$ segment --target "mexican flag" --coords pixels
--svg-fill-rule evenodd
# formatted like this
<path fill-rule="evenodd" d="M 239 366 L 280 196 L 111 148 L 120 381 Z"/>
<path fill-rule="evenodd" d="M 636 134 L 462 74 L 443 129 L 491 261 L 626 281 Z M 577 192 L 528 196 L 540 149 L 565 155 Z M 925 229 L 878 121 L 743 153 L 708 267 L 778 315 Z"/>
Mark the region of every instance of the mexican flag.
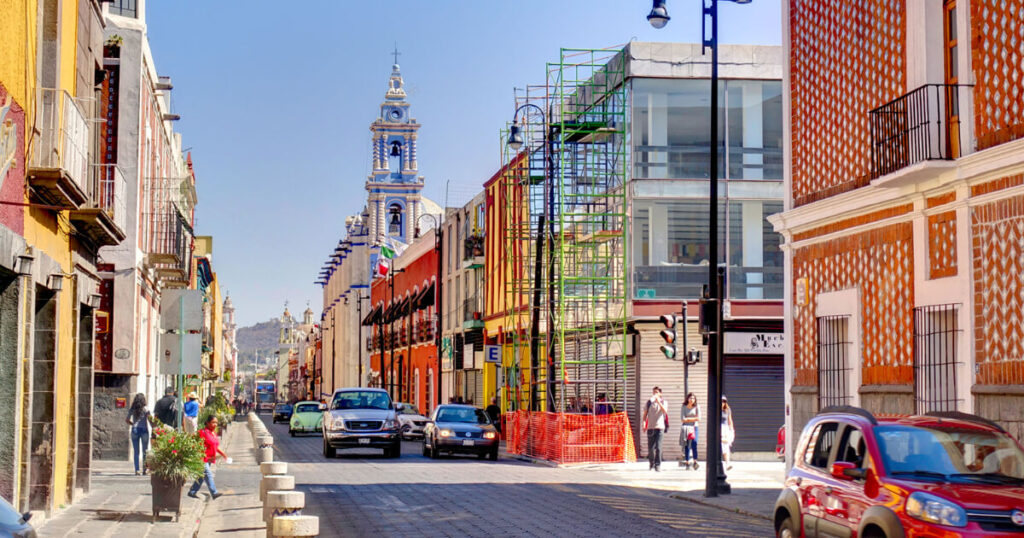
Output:
<path fill-rule="evenodd" d="M 393 238 L 387 237 L 381 245 L 381 254 L 384 258 L 391 259 L 401 255 L 406 249 L 408 245 L 401 241 Z"/>
<path fill-rule="evenodd" d="M 374 272 L 374 278 L 382 277 L 386 277 L 389 271 L 390 267 L 387 259 L 382 256 L 378 258 Z"/>

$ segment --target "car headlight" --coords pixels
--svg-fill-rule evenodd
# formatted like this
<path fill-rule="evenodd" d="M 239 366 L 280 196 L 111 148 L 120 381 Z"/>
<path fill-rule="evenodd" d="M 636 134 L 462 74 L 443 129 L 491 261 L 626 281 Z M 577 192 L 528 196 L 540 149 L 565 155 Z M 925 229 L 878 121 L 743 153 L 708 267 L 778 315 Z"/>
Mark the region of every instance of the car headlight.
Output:
<path fill-rule="evenodd" d="M 495 432 L 488 431 L 483 433 L 483 438 L 488 439 L 494 439 L 496 436 L 496 432 Z"/>
<path fill-rule="evenodd" d="M 449 437 L 453 435 L 452 431 L 448 429 L 440 429 L 439 432 L 440 437 Z"/>
<path fill-rule="evenodd" d="M 344 418 L 335 418 L 331 423 L 331 430 L 345 430 L 344 423 Z"/>
<path fill-rule="evenodd" d="M 965 510 L 957 504 L 937 496 L 922 492 L 915 492 L 909 496 L 906 502 L 906 513 L 912 517 L 924 521 L 952 527 L 963 527 L 967 525 L 967 518 Z"/>
<path fill-rule="evenodd" d="M 384 424 L 384 428 L 385 430 L 389 430 L 398 429 L 399 425 L 398 426 L 398 421 L 395 419 L 387 419 Z"/>

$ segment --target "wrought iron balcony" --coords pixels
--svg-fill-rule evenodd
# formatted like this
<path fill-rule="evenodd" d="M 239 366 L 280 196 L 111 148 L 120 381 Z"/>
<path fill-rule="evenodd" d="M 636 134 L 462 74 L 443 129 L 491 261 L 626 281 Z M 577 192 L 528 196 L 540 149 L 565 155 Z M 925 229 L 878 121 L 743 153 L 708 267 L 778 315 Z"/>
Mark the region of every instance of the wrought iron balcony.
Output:
<path fill-rule="evenodd" d="M 35 139 L 26 177 L 34 201 L 63 208 L 76 209 L 88 201 L 87 196 L 89 173 L 89 130 L 86 116 L 79 104 L 65 90 L 41 89 L 38 94 L 37 105 L 37 128 L 41 131 Z"/>
<path fill-rule="evenodd" d="M 169 210 L 148 214 L 149 227 L 146 262 L 155 269 L 158 277 L 169 287 L 178 287 L 189 284 L 191 269 L 192 229 L 173 205 L 168 203 Z"/>
<path fill-rule="evenodd" d="M 968 152 L 961 142 L 959 116 L 969 94 L 965 85 L 940 84 L 927 84 L 897 98 L 869 112 L 871 136 L 872 160 L 872 180 L 922 162 L 955 160 Z"/>
<path fill-rule="evenodd" d="M 89 202 L 81 207 L 71 211 L 69 217 L 79 232 L 87 237 L 99 247 L 119 244 L 125 238 L 126 224 L 126 201 L 125 197 L 126 181 L 118 165 L 102 164 L 94 164 L 91 168 L 91 175 L 87 191 Z"/>

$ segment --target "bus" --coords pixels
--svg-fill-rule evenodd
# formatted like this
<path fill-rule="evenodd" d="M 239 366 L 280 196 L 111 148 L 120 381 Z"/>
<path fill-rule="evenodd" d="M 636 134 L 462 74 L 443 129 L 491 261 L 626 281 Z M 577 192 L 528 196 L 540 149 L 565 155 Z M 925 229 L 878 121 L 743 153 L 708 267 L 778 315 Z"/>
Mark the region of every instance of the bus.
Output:
<path fill-rule="evenodd" d="M 272 412 L 276 401 L 276 380 L 255 380 L 255 402 L 257 412 L 265 410 Z"/>

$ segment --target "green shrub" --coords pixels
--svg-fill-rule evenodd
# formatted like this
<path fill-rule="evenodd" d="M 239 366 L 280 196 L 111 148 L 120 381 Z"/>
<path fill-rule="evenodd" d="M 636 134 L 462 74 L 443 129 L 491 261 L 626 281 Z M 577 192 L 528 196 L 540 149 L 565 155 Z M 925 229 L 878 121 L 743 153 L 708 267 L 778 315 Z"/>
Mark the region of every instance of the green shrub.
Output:
<path fill-rule="evenodd" d="M 189 434 L 162 426 L 157 426 L 154 430 L 155 438 L 152 442 L 152 447 L 147 456 L 147 466 L 154 475 L 168 480 L 185 482 L 195 480 L 203 476 L 204 470 L 203 460 L 205 453 L 205 444 L 198 435 Z"/>

